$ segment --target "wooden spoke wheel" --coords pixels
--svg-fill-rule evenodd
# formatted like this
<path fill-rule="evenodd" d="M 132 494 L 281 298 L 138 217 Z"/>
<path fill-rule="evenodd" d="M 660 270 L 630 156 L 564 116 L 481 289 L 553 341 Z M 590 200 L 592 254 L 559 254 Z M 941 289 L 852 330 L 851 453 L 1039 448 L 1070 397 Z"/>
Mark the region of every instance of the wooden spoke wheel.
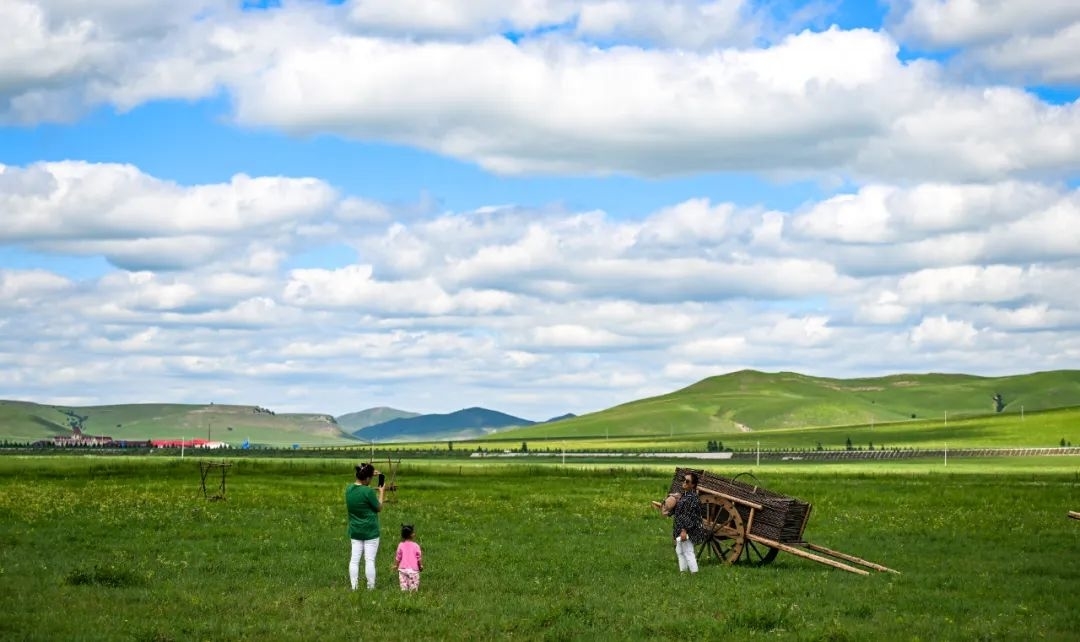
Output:
<path fill-rule="evenodd" d="M 747 539 L 742 551 L 744 563 L 756 566 L 762 566 L 771 563 L 776 557 L 780 550 L 749 539 Z"/>
<path fill-rule="evenodd" d="M 716 559 L 727 564 L 735 563 L 743 554 L 745 544 L 747 544 L 745 527 L 743 519 L 731 501 L 725 498 L 704 495 L 701 500 L 704 515 L 702 525 L 706 535 L 705 540 L 698 546 L 697 553 L 699 560 Z"/>
<path fill-rule="evenodd" d="M 699 560 L 715 559 L 727 564 L 740 563 L 755 566 L 761 566 L 771 563 L 779 553 L 779 549 L 754 541 L 748 537 L 744 518 L 731 501 L 725 498 L 713 496 L 702 496 L 701 501 L 703 509 L 703 527 L 707 538 L 696 548 Z"/>

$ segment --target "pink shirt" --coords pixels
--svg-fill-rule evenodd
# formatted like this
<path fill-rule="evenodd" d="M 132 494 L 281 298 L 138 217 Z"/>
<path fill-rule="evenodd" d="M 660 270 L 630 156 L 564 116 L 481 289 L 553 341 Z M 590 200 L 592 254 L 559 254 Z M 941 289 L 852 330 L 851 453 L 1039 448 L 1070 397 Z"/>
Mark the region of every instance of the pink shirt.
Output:
<path fill-rule="evenodd" d="M 422 558 L 422 554 L 420 546 L 414 541 L 409 540 L 401 542 L 398 546 L 396 554 L 396 560 L 398 569 L 419 571 Z"/>

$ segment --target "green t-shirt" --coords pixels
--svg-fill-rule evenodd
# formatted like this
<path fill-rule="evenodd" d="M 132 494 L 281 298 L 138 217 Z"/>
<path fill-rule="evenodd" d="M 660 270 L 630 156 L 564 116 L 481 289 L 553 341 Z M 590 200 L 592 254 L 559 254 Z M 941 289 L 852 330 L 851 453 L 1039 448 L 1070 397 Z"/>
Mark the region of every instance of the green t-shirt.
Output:
<path fill-rule="evenodd" d="M 350 539 L 363 540 L 375 539 L 380 537 L 380 525 L 378 515 L 379 502 L 375 490 L 366 485 L 350 484 L 345 491 L 345 499 L 349 517 L 348 524 L 348 532 Z"/>

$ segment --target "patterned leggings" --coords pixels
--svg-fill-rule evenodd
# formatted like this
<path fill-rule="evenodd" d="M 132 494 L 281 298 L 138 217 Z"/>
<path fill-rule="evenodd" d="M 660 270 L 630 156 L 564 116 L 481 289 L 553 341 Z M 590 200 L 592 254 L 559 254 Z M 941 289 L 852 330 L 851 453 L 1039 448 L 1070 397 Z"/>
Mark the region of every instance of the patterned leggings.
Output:
<path fill-rule="evenodd" d="M 399 569 L 399 583 L 402 591 L 418 591 L 420 580 L 420 571 L 409 569 Z"/>

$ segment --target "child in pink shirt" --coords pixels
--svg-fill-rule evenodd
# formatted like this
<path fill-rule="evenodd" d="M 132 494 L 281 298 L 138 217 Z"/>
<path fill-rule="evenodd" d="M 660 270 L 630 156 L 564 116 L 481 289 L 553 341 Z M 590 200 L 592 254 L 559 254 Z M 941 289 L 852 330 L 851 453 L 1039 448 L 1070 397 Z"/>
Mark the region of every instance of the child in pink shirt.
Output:
<path fill-rule="evenodd" d="M 415 530 L 413 526 L 403 524 L 401 530 L 401 541 L 397 548 L 395 559 L 395 566 L 398 571 L 400 587 L 402 591 L 417 591 L 419 586 L 420 574 L 423 568 L 421 547 L 413 539 Z"/>

